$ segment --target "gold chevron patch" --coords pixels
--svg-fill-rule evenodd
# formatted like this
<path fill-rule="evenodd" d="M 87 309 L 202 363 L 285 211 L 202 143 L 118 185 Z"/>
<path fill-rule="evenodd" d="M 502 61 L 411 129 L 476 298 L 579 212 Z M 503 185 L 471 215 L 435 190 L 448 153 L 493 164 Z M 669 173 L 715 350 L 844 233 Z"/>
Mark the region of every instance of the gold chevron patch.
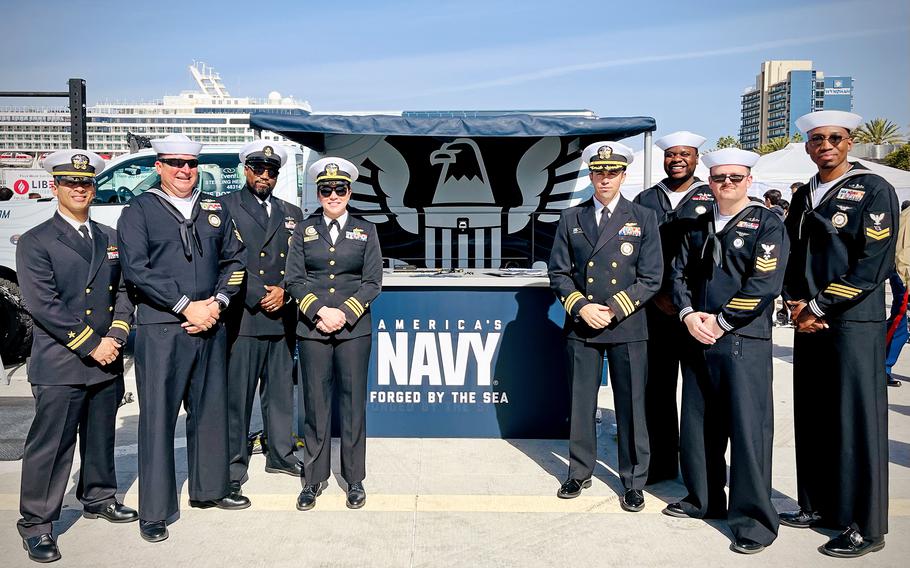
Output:
<path fill-rule="evenodd" d="M 862 290 L 844 285 L 840 284 L 832 283 L 824 290 L 824 293 L 837 296 L 843 297 L 848 299 L 852 299 L 861 293 Z"/>
<path fill-rule="evenodd" d="M 726 306 L 728 308 L 738 310 L 753 310 L 757 307 L 760 302 L 760 299 L 741 298 L 735 298 L 735 297 L 730 300 Z"/>
<path fill-rule="evenodd" d="M 308 308 L 318 299 L 313 293 L 308 293 L 302 300 L 300 304 L 300 310 L 305 313 Z"/>
<path fill-rule="evenodd" d="M 632 314 L 635 310 L 634 304 L 629 297 L 625 291 L 620 291 L 612 297 L 619 305 L 622 309 L 626 317 Z"/>
<path fill-rule="evenodd" d="M 768 259 L 762 258 L 757 258 L 756 261 L 755 267 L 758 271 L 763 272 L 767 272 L 776 270 L 777 266 L 777 258 L 772 258 Z"/>
<path fill-rule="evenodd" d="M 574 306 L 579 300 L 583 299 L 583 295 L 579 291 L 574 291 L 569 294 L 564 303 L 565 309 L 570 315 Z"/>
<path fill-rule="evenodd" d="M 890 236 L 891 232 L 890 226 L 879 230 L 875 230 L 874 228 L 868 227 L 866 230 L 866 236 L 872 239 L 877 241 L 882 240 Z"/>
<path fill-rule="evenodd" d="M 92 335 L 93 331 L 87 324 L 86 327 L 71 341 L 67 344 L 67 348 L 74 350 L 78 349 L 88 338 Z"/>

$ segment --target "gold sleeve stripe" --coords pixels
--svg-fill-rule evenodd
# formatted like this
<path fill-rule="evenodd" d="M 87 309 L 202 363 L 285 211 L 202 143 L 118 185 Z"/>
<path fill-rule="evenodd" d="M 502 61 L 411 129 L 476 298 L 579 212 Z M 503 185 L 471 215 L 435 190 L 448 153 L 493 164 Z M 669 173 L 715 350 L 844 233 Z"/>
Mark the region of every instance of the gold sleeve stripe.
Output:
<path fill-rule="evenodd" d="M 231 276 L 240 276 L 242 277 L 245 273 L 245 271 L 243 270 L 238 271 L 232 272 Z"/>
<path fill-rule="evenodd" d="M 227 281 L 227 285 L 231 286 L 243 284 L 243 278 L 232 278 Z"/>
<path fill-rule="evenodd" d="M 859 289 L 839 284 L 831 283 L 823 292 L 826 293 L 851 299 L 863 292 Z"/>
<path fill-rule="evenodd" d="M 625 316 L 629 316 L 635 309 L 633 304 L 628 296 L 625 291 L 621 291 L 613 296 L 613 297 L 622 309 Z"/>
<path fill-rule="evenodd" d="M 354 314 L 358 318 L 362 316 L 364 312 L 364 310 L 354 298 L 350 298 L 344 301 L 345 304 Z"/>
<path fill-rule="evenodd" d="M 866 228 L 866 236 L 876 241 L 884 239 L 890 236 L 891 232 L 890 227 L 885 228 L 880 230 L 876 230 L 872 228 Z"/>
<path fill-rule="evenodd" d="M 564 304 L 566 312 L 570 314 L 574 306 L 579 300 L 583 299 L 583 295 L 577 291 L 573 291 L 566 299 Z"/>
<path fill-rule="evenodd" d="M 83 344 L 94 331 L 87 325 L 82 332 L 71 341 L 67 344 L 67 348 L 74 350 Z"/>
<path fill-rule="evenodd" d="M 306 295 L 303 299 L 300 304 L 300 311 L 305 312 L 318 298 L 312 293 Z"/>
<path fill-rule="evenodd" d="M 733 297 L 728 303 L 726 307 L 731 309 L 742 310 L 752 310 L 756 308 L 759 304 L 761 300 L 760 299 L 744 298 L 737 298 Z"/>
<path fill-rule="evenodd" d="M 130 332 L 130 328 L 129 324 L 125 321 L 121 320 L 114 320 L 111 325 L 111 328 L 117 328 L 127 332 L 128 333 Z"/>
<path fill-rule="evenodd" d="M 354 297 L 351 297 L 347 300 L 353 302 L 358 308 L 361 313 L 362 314 L 365 310 L 364 306 Z"/>

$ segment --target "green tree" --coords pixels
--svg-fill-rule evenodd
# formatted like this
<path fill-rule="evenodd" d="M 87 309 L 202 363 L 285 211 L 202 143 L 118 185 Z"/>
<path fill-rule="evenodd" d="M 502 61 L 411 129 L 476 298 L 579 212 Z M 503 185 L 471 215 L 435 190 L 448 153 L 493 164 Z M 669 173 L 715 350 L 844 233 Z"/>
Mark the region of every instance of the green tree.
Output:
<path fill-rule="evenodd" d="M 731 148 L 741 148 L 741 145 L 735 137 L 727 135 L 729 136 L 723 136 L 719 138 L 716 144 L 715 149 Z"/>
<path fill-rule="evenodd" d="M 910 171 L 910 144 L 904 144 L 894 151 L 888 154 L 884 159 L 884 163 L 888 166 L 905 170 Z"/>
<path fill-rule="evenodd" d="M 763 155 L 786 148 L 791 142 L 799 142 L 803 139 L 797 134 L 791 138 L 781 137 L 770 139 L 769 142 L 757 148 L 756 152 Z"/>
<path fill-rule="evenodd" d="M 854 141 L 858 143 L 865 143 L 877 145 L 886 144 L 901 144 L 904 140 L 897 125 L 890 121 L 882 118 L 876 118 L 858 127 L 853 133 Z"/>

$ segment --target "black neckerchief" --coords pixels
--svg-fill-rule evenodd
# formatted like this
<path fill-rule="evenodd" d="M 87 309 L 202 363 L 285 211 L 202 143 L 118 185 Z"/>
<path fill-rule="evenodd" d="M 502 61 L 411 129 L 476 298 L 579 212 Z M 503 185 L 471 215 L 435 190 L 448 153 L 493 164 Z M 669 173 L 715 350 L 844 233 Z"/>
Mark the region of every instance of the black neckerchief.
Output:
<path fill-rule="evenodd" d="M 798 238 L 802 240 L 804 224 L 807 222 L 812 225 L 830 235 L 836 235 L 838 231 L 829 220 L 820 215 L 816 210 L 830 201 L 850 178 L 871 173 L 868 169 L 857 163 L 852 163 L 852 167 L 835 182 L 814 207 L 812 203 L 812 195 L 820 183 L 820 177 L 818 173 L 810 179 L 808 190 L 805 197 L 806 205 L 802 213 L 798 227 Z"/>
<path fill-rule="evenodd" d="M 665 180 L 660 181 L 657 185 L 659 192 L 666 201 L 666 209 L 664 213 L 664 222 L 670 222 L 675 221 L 678 217 L 678 213 L 682 206 L 689 201 L 699 187 L 709 185 L 693 176 L 693 183 L 686 191 L 685 195 L 675 207 L 673 206 L 669 196 L 670 193 L 675 193 L 665 184 Z"/>
<path fill-rule="evenodd" d="M 727 232 L 731 226 L 734 226 L 748 213 L 750 208 L 755 207 L 765 208 L 764 205 L 754 202 L 750 200 L 741 211 L 734 215 L 728 222 L 720 232 L 716 230 L 715 220 L 718 213 L 716 202 L 715 203 L 713 212 L 708 221 L 708 234 L 701 252 L 701 257 L 704 261 L 709 243 L 711 244 L 711 252 L 714 265 L 719 267 L 722 266 L 722 243 L 719 235 Z"/>
<path fill-rule="evenodd" d="M 201 209 L 197 207 L 201 193 L 199 190 L 194 190 L 193 199 L 193 207 L 190 219 L 188 219 L 170 202 L 169 197 L 165 192 L 157 188 L 151 188 L 148 191 L 158 197 L 160 202 L 164 205 L 165 210 L 169 212 L 178 224 L 182 244 L 185 257 L 189 260 L 192 259 L 193 253 L 191 241 L 191 236 L 200 257 L 204 255 L 197 229 L 195 227 L 195 222 Z"/>

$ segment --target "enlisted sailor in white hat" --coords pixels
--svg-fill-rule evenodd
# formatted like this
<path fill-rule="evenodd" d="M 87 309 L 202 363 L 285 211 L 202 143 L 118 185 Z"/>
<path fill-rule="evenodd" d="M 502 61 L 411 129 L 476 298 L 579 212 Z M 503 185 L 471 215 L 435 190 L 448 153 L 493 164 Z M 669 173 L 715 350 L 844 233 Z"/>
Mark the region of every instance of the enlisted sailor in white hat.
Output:
<path fill-rule="evenodd" d="M 140 409 L 139 430 L 139 468 L 140 534 L 146 541 L 157 542 L 168 538 L 167 523 L 177 519 L 179 512 L 174 456 L 174 435 L 177 417 L 182 407 L 187 411 L 188 492 L 191 506 L 203 508 L 240 509 L 250 506 L 250 501 L 229 486 L 226 398 L 226 332 L 219 316 L 244 283 L 246 255 L 231 216 L 219 201 L 197 189 L 200 144 L 179 133 L 151 142 L 158 155 L 155 164 L 161 182 L 130 201 L 118 221 L 124 276 L 137 301 L 137 324 L 135 358 Z"/>
<path fill-rule="evenodd" d="M 885 359 L 886 329 L 883 306 L 885 298 L 884 283 L 894 268 L 895 236 L 900 207 L 893 187 L 886 180 L 847 158 L 853 144 L 852 133 L 863 119 L 852 112 L 827 110 L 806 114 L 795 124 L 806 133 L 806 151 L 819 170 L 808 183 L 795 190 L 786 223 L 792 243 L 794 261 L 788 269 L 784 291 L 797 327 L 794 339 L 794 417 L 799 510 L 780 514 L 782 524 L 802 528 L 822 524 L 845 529 L 820 549 L 826 554 L 838 557 L 857 557 L 883 548 L 888 526 L 888 449 Z"/>
<path fill-rule="evenodd" d="M 297 316 L 296 306 L 285 291 L 285 270 L 291 235 L 303 216 L 300 208 L 273 195 L 281 168 L 287 161 L 288 153 L 282 145 L 270 140 L 256 140 L 243 146 L 239 153 L 246 183 L 241 189 L 223 196 L 220 201 L 232 215 L 237 230 L 246 245 L 247 277 L 237 299 L 225 315 L 229 332 L 228 391 L 229 434 L 231 455 L 230 480 L 233 489 L 238 490 L 248 479 L 249 454 L 248 437 L 253 404 L 257 389 L 260 394 L 264 438 L 267 442 L 265 471 L 300 477 L 302 469 L 294 453 L 293 426 L 293 357 Z"/>
<path fill-rule="evenodd" d="M 756 153 L 733 148 L 706 153 L 701 159 L 710 169 L 709 181 L 717 206 L 696 218 L 681 236 L 681 249 L 674 261 L 669 276 L 674 293 L 673 298 L 689 336 L 682 358 L 683 386 L 681 419 L 680 462 L 688 495 L 679 502 L 668 505 L 663 512 L 673 517 L 726 518 L 734 537 L 731 549 L 744 555 L 759 552 L 776 540 L 779 522 L 771 498 L 771 453 L 773 430 L 771 366 L 771 318 L 775 300 L 782 287 L 788 247 L 785 228 L 778 216 L 761 204 L 749 200 L 750 172 L 760 156 Z M 724 491 L 727 476 L 724 453 L 729 441 L 730 449 L 729 505 Z"/>
<path fill-rule="evenodd" d="M 684 233 L 698 216 L 713 208 L 714 197 L 708 184 L 694 175 L 699 161 L 699 150 L 706 140 L 703 136 L 687 131 L 677 131 L 657 139 L 654 143 L 663 153 L 663 168 L 667 176 L 655 185 L 642 191 L 633 201 L 654 211 L 659 222 L 664 264 L 664 275 L 661 289 L 647 305 L 649 355 L 646 394 L 646 411 L 651 453 L 648 483 L 677 479 L 679 467 L 679 420 L 677 408 L 677 389 L 680 360 L 688 335 L 676 316 L 678 311 L 672 302 L 672 284 L 667 276 Z"/>
<path fill-rule="evenodd" d="M 105 166 L 100 156 L 85 149 L 55 151 L 44 160 L 43 167 L 54 176 L 57 210 L 51 218 L 24 233 L 18 243 L 16 253 L 20 289 L 31 316 L 35 323 L 28 372 L 35 403 L 35 414 L 27 438 L 22 463 L 19 532 L 31 560 L 48 563 L 61 558 L 52 534 L 52 523 L 59 518 L 70 475 L 78 432 L 80 461 L 76 494 L 86 518 L 99 518 L 118 523 L 138 520 L 138 512 L 118 502 L 114 449 L 117 410 L 124 391 L 121 350 L 126 341 L 132 320 L 133 306 L 122 283 L 116 231 L 89 219 L 89 210 L 95 193 L 94 178 Z"/>
<path fill-rule="evenodd" d="M 351 198 L 351 188 L 358 175 L 357 167 L 349 161 L 338 157 L 325 157 L 308 167 L 308 177 L 315 182 L 321 211 L 298 224 L 293 236 L 288 258 L 286 281 L 288 291 L 298 303 L 300 313 L 296 330 L 302 371 L 303 399 L 306 411 L 304 433 L 304 476 L 306 484 L 296 500 L 299 511 L 311 509 L 331 473 L 331 425 L 333 394 L 338 392 L 341 429 L 341 474 L 347 484 L 347 508 L 358 509 L 364 505 L 367 496 L 364 488 L 366 444 L 365 410 L 367 381 L 372 332 L 370 305 L 380 292 L 382 277 L 382 258 L 376 225 L 348 213 L 347 206 Z"/>
<path fill-rule="evenodd" d="M 566 334 L 572 392 L 568 477 L 556 494 L 561 498 L 574 498 L 591 485 L 591 477 L 596 461 L 595 412 L 605 353 L 608 359 L 610 379 L 616 401 L 618 438 L 618 472 L 625 491 L 620 500 L 621 507 L 631 513 L 644 509 L 643 489 L 648 475 L 649 445 L 645 419 L 644 396 L 647 361 L 647 326 L 643 306 L 659 288 L 663 269 L 657 221 L 653 211 L 624 199 L 619 190 L 633 157 L 633 150 L 620 142 L 604 141 L 591 144 L 581 153 L 595 191 L 592 198 L 561 213 L 548 267 L 551 288 L 567 312 L 564 328 Z"/>

